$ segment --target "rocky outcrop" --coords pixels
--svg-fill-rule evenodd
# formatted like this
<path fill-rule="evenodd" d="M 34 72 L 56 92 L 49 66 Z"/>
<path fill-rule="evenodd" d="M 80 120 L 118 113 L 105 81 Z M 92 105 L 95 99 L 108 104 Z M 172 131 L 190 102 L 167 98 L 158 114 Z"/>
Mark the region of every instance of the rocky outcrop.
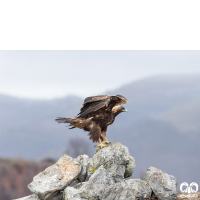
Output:
<path fill-rule="evenodd" d="M 130 179 L 123 182 L 119 182 L 112 185 L 105 189 L 105 190 L 102 196 L 102 199 L 107 200 L 126 200 L 145 199 L 150 199 L 152 191 L 148 184 L 144 181 L 137 179 Z"/>
<path fill-rule="evenodd" d="M 74 188 L 70 187 L 67 187 L 64 191 L 64 196 L 63 194 L 64 200 L 79 198 L 77 199 L 102 199 L 102 196 L 105 189 L 106 188 L 109 186 L 114 184 L 115 182 L 111 174 L 102 166 L 100 166 L 94 173 L 89 180 L 89 181 L 79 185 Z"/>
<path fill-rule="evenodd" d="M 74 187 L 67 187 L 64 191 L 64 200 L 73 199 L 81 200 L 85 199 L 89 199 L 116 200 L 118 199 L 123 200 L 146 198 L 147 199 L 151 197 L 152 190 L 146 182 L 138 179 L 131 179 L 124 181 L 115 183 L 115 182 L 112 176 L 102 165 L 96 170 L 89 180 L 90 181 L 80 184 L 79 184 Z"/>
<path fill-rule="evenodd" d="M 31 192 L 38 196 L 39 198 L 43 200 L 47 200 L 51 199 L 58 194 L 59 191 L 63 190 L 68 186 L 76 179 L 77 179 L 79 175 L 81 172 L 81 164 L 75 159 L 74 159 L 67 155 L 63 155 L 55 164 L 49 167 L 34 177 L 33 180 L 28 186 Z"/>
<path fill-rule="evenodd" d="M 169 175 L 154 167 L 148 168 L 144 175 L 144 180 L 136 179 L 132 179 L 126 180 L 126 178 L 131 176 L 135 167 L 135 160 L 129 153 L 128 148 L 120 143 L 115 143 L 101 149 L 97 149 L 93 157 L 89 159 L 88 155 L 81 155 L 74 159 L 64 154 L 56 163 L 34 177 L 32 182 L 28 186 L 33 195 L 19 199 L 20 200 L 95 200 L 151 200 L 155 199 L 166 200 L 171 200 L 176 199 L 177 195 L 176 186 L 177 188 L 177 181 L 174 176 Z M 73 181 L 78 182 L 74 187 L 69 186 Z M 89 178 L 88 182 L 82 182 L 86 180 L 87 174 Z"/>
<path fill-rule="evenodd" d="M 16 199 L 19 200 L 40 200 L 37 196 L 33 194 L 34 195 L 27 196 L 22 198 Z"/>
<path fill-rule="evenodd" d="M 81 164 L 81 171 L 78 178 L 77 177 L 77 182 L 82 182 L 86 180 L 87 174 L 87 167 L 89 159 L 89 156 L 87 155 L 80 155 L 77 157 L 77 161 Z"/>
<path fill-rule="evenodd" d="M 185 194 L 179 194 L 176 199 L 177 200 L 200 200 L 200 192 L 196 192 L 198 193 L 193 193 L 187 194 L 189 193 Z"/>
<path fill-rule="evenodd" d="M 161 170 L 154 167 L 149 167 L 151 168 L 148 168 L 143 177 L 144 179 L 149 185 L 152 189 L 154 193 L 159 199 L 163 199 L 168 200 L 176 199 L 177 195 L 177 191 L 176 189 L 178 182 L 174 176 L 166 174 Z"/>
<path fill-rule="evenodd" d="M 16 200 L 41 200 L 37 195 L 33 194 L 34 195 L 27 196 Z M 50 199 L 53 200 L 63 200 L 63 192 L 58 192 L 60 193 L 56 194 L 57 195 Z"/>
<path fill-rule="evenodd" d="M 97 149 L 93 157 L 89 160 L 88 165 L 88 174 L 89 178 L 102 164 L 106 170 L 107 169 L 109 173 L 111 173 L 116 183 L 124 180 L 124 178 L 127 178 L 131 176 L 134 170 L 135 166 L 135 161 L 133 157 L 130 154 L 127 147 L 118 142 L 117 143 L 111 144 L 107 147 L 102 149 Z"/>

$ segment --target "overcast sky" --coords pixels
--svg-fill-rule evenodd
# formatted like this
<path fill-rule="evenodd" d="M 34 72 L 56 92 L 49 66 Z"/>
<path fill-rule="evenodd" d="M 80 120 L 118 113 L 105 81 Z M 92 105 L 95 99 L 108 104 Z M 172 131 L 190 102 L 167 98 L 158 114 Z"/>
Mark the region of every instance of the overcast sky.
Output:
<path fill-rule="evenodd" d="M 0 51 L 0 94 L 5 94 L 23 98 L 42 99 L 50 99 L 65 96 L 71 94 L 78 95 L 84 97 L 93 95 L 102 94 L 109 90 L 115 89 L 121 86 L 140 79 L 155 75 L 168 74 L 200 74 L 200 51 Z"/>

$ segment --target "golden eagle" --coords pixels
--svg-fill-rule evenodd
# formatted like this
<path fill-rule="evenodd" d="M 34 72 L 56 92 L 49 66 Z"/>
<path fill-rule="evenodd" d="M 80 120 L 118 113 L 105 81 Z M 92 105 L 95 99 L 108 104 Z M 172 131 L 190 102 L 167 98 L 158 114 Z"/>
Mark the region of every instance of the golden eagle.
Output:
<path fill-rule="evenodd" d="M 70 123 L 70 129 L 77 128 L 79 128 L 89 132 L 90 140 L 92 138 L 93 142 L 97 142 L 100 144 L 96 146 L 101 148 L 107 146 L 106 144 L 110 144 L 109 143 L 106 137 L 107 126 L 111 125 L 114 121 L 116 116 L 122 112 L 127 112 L 126 108 L 122 106 L 119 105 L 124 104 L 125 104 L 129 101 L 126 98 L 121 95 L 111 96 L 113 95 L 98 95 L 100 96 L 95 96 L 87 97 L 84 101 L 83 106 L 80 111 L 80 112 L 77 117 L 69 118 L 65 118 L 57 117 L 57 119 L 54 119 L 59 123 Z M 105 141 L 102 144 L 101 141 Z"/>

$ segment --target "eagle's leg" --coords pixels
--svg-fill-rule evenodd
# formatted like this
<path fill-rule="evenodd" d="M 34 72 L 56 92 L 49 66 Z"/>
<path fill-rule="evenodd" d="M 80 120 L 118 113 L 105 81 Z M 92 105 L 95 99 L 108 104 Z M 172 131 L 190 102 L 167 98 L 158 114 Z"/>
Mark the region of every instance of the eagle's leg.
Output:
<path fill-rule="evenodd" d="M 103 143 L 101 143 L 101 139 L 99 137 L 98 141 L 99 145 L 96 146 L 102 148 L 104 147 L 107 147 L 107 145 Z"/>
<path fill-rule="evenodd" d="M 106 135 L 106 130 L 105 130 L 101 132 L 101 137 L 103 138 L 104 142 L 102 143 L 106 144 L 110 144 L 111 143 L 107 140 Z"/>
<path fill-rule="evenodd" d="M 112 142 L 110 142 L 106 139 L 105 138 L 103 144 L 110 144 Z"/>

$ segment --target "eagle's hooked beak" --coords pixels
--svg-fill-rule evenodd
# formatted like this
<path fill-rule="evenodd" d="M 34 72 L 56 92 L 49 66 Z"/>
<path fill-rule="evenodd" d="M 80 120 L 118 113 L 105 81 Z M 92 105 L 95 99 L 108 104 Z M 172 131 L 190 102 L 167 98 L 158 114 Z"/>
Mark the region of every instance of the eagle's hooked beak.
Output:
<path fill-rule="evenodd" d="M 124 110 L 123 108 L 123 112 L 127 112 L 129 111 L 125 108 Z"/>

